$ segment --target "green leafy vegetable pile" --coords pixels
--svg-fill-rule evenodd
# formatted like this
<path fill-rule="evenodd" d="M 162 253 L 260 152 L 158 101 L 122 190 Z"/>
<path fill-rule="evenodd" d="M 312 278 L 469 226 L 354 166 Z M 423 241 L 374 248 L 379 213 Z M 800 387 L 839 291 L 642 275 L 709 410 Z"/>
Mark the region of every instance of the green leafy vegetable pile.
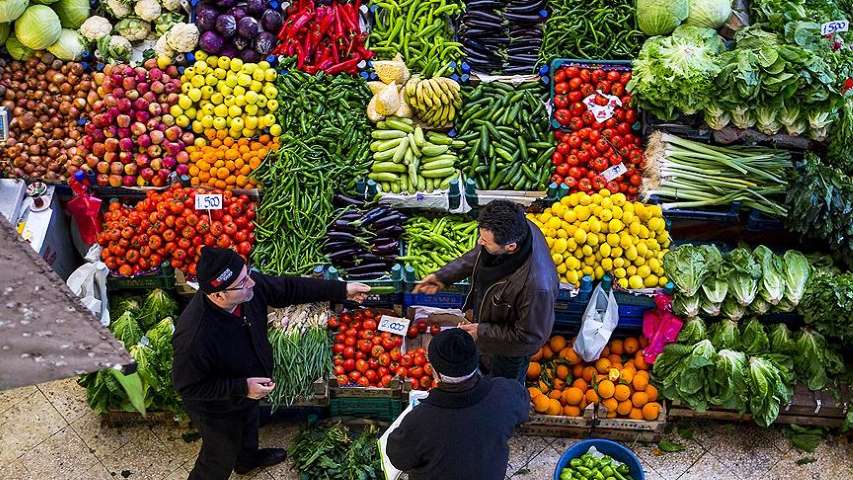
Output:
<path fill-rule="evenodd" d="M 78 383 L 87 389 L 87 400 L 91 408 L 98 413 L 114 410 L 144 413 L 150 410 L 166 410 L 181 415 L 183 411 L 180 400 L 173 387 L 171 378 L 173 355 L 171 340 L 174 329 L 173 319 L 178 315 L 178 306 L 174 299 L 163 290 L 155 289 L 144 297 L 124 297 L 114 299 L 114 306 L 110 309 L 112 321 L 109 327 L 117 339 L 123 343 L 137 364 L 137 372 L 126 376 L 116 369 L 106 369 L 79 377 Z"/>
<path fill-rule="evenodd" d="M 673 312 L 687 318 L 699 316 L 710 317 L 722 316 L 736 322 L 747 313 L 762 314 L 772 311 L 790 312 L 802 301 L 805 287 L 810 273 L 810 266 L 805 256 L 794 250 L 790 250 L 780 257 L 764 246 L 758 246 L 752 251 L 742 247 L 735 249 L 723 256 L 715 246 L 709 245 L 694 246 L 687 244 L 670 250 L 664 258 L 664 269 L 677 288 L 672 302 Z M 716 333 L 725 336 L 725 331 Z"/>
<path fill-rule="evenodd" d="M 310 426 L 300 432 L 292 442 L 288 450 L 289 457 L 302 477 L 314 480 L 376 480 L 385 478 L 380 461 L 376 436 L 377 432 L 376 427 L 370 427 L 354 438 L 346 427 L 339 423 L 327 427 L 317 426 Z"/>
<path fill-rule="evenodd" d="M 807 285 L 804 297 L 797 310 L 804 318 L 805 322 L 826 337 L 836 339 L 848 346 L 853 345 L 853 272 L 837 273 L 821 269 L 817 269 Z"/>
<path fill-rule="evenodd" d="M 841 7 L 833 0 L 751 0 L 749 4 L 753 23 L 761 23 L 771 30 L 781 32 L 789 22 L 800 21 L 808 21 L 822 23 L 833 21 L 845 20 L 847 16 Z"/>

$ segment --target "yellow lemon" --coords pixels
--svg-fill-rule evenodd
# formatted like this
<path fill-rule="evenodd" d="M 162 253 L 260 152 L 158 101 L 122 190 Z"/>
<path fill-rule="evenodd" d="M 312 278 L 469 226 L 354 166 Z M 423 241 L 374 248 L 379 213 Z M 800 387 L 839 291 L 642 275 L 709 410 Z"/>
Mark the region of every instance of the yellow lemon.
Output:
<path fill-rule="evenodd" d="M 641 265 L 637 270 L 637 275 L 644 278 L 649 276 L 651 272 L 650 268 L 646 265 Z"/>
<path fill-rule="evenodd" d="M 551 256 L 553 261 L 555 265 L 558 265 L 563 263 L 563 257 L 561 254 L 557 253 L 553 253 Z"/>
<path fill-rule="evenodd" d="M 618 219 L 612 219 L 611 221 L 610 219 L 608 226 L 608 230 L 612 233 L 616 233 L 620 232 L 624 229 L 624 225 L 622 221 Z"/>
<path fill-rule="evenodd" d="M 603 243 L 599 248 L 600 254 L 604 257 L 609 257 L 611 252 L 611 246 L 607 243 Z"/>
<path fill-rule="evenodd" d="M 625 278 L 626 276 L 626 271 L 624 268 L 618 267 L 620 268 L 615 268 L 614 272 L 614 276 L 617 278 Z"/>
<path fill-rule="evenodd" d="M 639 242 L 636 246 L 637 254 L 640 256 L 645 257 L 649 253 L 649 249 L 646 243 L 644 242 Z"/>
<path fill-rule="evenodd" d="M 572 284 L 576 285 L 579 283 L 578 272 L 574 270 L 570 270 L 565 273 L 566 282 Z"/>
<path fill-rule="evenodd" d="M 615 247 L 619 246 L 620 242 L 620 238 L 618 234 L 614 233 L 609 233 L 606 238 L 607 242 L 611 247 Z"/>
<path fill-rule="evenodd" d="M 612 205 L 621 206 L 625 205 L 626 201 L 626 196 L 622 193 L 616 193 L 611 196 L 611 200 L 614 204 Z"/>
<path fill-rule="evenodd" d="M 588 266 L 593 267 L 597 264 L 597 261 L 595 257 L 590 255 L 591 256 L 588 256 L 584 257 L 584 264 Z"/>
<path fill-rule="evenodd" d="M 601 266 L 597 266 L 596 268 L 595 266 L 594 273 L 595 279 L 601 279 L 604 275 L 605 271 L 604 270 Z"/>
<path fill-rule="evenodd" d="M 613 247 L 610 256 L 613 258 L 620 258 L 623 256 L 623 252 L 624 252 L 622 247 Z"/>
<path fill-rule="evenodd" d="M 632 245 L 625 249 L 625 258 L 626 258 L 632 262 L 637 259 L 637 250 L 635 246 Z"/>
<path fill-rule="evenodd" d="M 600 263 L 601 267 L 605 270 L 610 272 L 613 268 L 613 260 L 609 258 L 605 258 L 600 261 Z"/>
<path fill-rule="evenodd" d="M 578 220 L 581 221 L 586 221 L 590 217 L 591 213 L 591 209 L 587 206 L 582 204 L 578 206 L 574 207 L 574 211 Z"/>
<path fill-rule="evenodd" d="M 621 288 L 626 289 L 628 288 L 629 284 L 628 279 L 624 278 L 619 278 L 617 281 L 617 283 Z"/>
<path fill-rule="evenodd" d="M 665 276 L 660 276 L 658 280 L 658 286 L 661 287 L 665 287 L 669 281 Z"/>
<path fill-rule="evenodd" d="M 623 267 L 625 265 L 625 261 L 623 258 L 619 257 L 613 259 L 613 263 L 614 267 L 619 268 Z"/>
<path fill-rule="evenodd" d="M 584 275 L 593 276 L 594 274 L 594 269 L 590 266 L 584 266 L 581 271 Z"/>
<path fill-rule="evenodd" d="M 644 278 L 644 286 L 648 288 L 653 288 L 658 286 L 658 277 L 654 275 L 650 275 Z"/>
<path fill-rule="evenodd" d="M 593 202 L 592 201 L 591 196 L 581 192 L 579 198 L 578 196 L 578 201 L 580 205 L 586 206 Z"/>
<path fill-rule="evenodd" d="M 561 275 L 566 273 L 567 271 L 567 269 L 565 265 L 561 263 L 556 265 L 556 269 L 557 273 Z"/>
<path fill-rule="evenodd" d="M 591 235 L 587 235 L 586 242 L 586 244 L 591 246 L 594 247 L 598 245 L 599 243 L 599 239 L 597 235 L 593 235 L 589 234 Z"/>
<path fill-rule="evenodd" d="M 640 277 L 636 275 L 632 275 L 628 280 L 629 288 L 634 289 L 640 289 L 644 287 L 643 279 Z"/>
<path fill-rule="evenodd" d="M 583 252 L 584 257 L 589 257 L 593 255 L 593 250 L 591 246 L 589 245 L 585 245 L 581 248 L 582 254 Z"/>
<path fill-rule="evenodd" d="M 567 247 L 567 243 L 565 238 L 559 238 L 554 241 L 554 245 L 551 249 L 553 253 L 557 254 L 561 254 L 566 251 Z M 562 263 L 556 261 L 554 263 Z"/>
<path fill-rule="evenodd" d="M 583 229 L 579 228 L 574 232 L 573 237 L 574 241 L 579 244 L 584 244 L 586 241 L 587 234 L 586 233 Z"/>
<path fill-rule="evenodd" d="M 600 232 L 602 228 L 601 223 L 598 218 L 594 217 L 590 217 L 589 222 L 589 231 L 594 233 L 598 233 Z"/>

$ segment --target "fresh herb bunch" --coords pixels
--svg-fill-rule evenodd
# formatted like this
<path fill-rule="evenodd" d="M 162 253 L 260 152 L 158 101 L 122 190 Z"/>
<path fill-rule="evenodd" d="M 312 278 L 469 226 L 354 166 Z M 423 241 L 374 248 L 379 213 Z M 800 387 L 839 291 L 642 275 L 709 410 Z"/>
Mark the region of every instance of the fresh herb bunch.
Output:
<path fill-rule="evenodd" d="M 773 31 L 782 32 L 789 22 L 804 21 L 823 23 L 831 21 L 844 20 L 847 16 L 839 4 L 844 2 L 837 2 L 833 0 L 750 0 L 750 9 L 754 24 L 760 23 L 764 24 Z"/>
<path fill-rule="evenodd" d="M 302 430 L 290 445 L 288 453 L 299 473 L 312 480 L 378 480 L 384 478 L 376 439 L 377 429 L 371 426 L 353 439 L 349 431 L 343 424 L 338 423 L 327 427 L 314 425 Z"/>
<path fill-rule="evenodd" d="M 847 346 L 853 346 L 853 321 L 850 316 L 853 311 L 853 272 L 840 273 L 821 269 L 817 269 L 808 283 L 806 289 L 806 293 L 797 310 L 804 318 L 806 323 L 828 338 L 837 339 Z"/>

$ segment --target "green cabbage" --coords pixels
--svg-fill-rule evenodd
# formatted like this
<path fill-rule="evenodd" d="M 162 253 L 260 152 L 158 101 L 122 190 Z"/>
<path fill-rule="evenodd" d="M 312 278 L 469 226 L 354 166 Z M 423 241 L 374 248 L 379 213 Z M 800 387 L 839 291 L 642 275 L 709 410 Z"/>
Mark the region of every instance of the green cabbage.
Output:
<path fill-rule="evenodd" d="M 14 59 L 19 60 L 27 60 L 35 51 L 21 44 L 13 34 L 10 34 L 5 43 L 5 47 L 10 56 Z"/>
<path fill-rule="evenodd" d="M 684 21 L 689 16 L 689 0 L 637 0 L 636 9 L 637 24 L 641 31 L 647 35 L 651 36 L 656 35 L 665 35 L 670 33 Z"/>
<path fill-rule="evenodd" d="M 27 8 L 24 12 L 15 22 L 15 35 L 19 42 L 29 48 L 36 50 L 44 49 L 53 44 L 59 39 L 62 30 L 60 21 L 58 16 L 50 7 L 43 5 L 34 5 Z"/>
<path fill-rule="evenodd" d="M 786 305 L 791 307 L 786 311 L 791 311 L 801 300 L 810 276 L 811 268 L 807 259 L 803 254 L 795 250 L 789 250 L 783 255 L 785 282 L 786 282 L 784 298 L 787 302 Z"/>
<path fill-rule="evenodd" d="M 11 22 L 17 19 L 26 9 L 28 5 L 28 0 L 0 0 L 0 22 Z"/>
<path fill-rule="evenodd" d="M 47 50 L 61 60 L 70 61 L 78 61 L 86 50 L 86 46 L 81 35 L 76 30 L 66 29 L 62 29 L 59 40 L 47 48 Z"/>
<path fill-rule="evenodd" d="M 688 344 L 693 344 L 708 338 L 707 328 L 705 323 L 700 317 L 690 317 L 685 323 L 678 335 L 677 342 Z"/>
<path fill-rule="evenodd" d="M 721 407 L 745 412 L 749 403 L 749 389 L 747 375 L 748 362 L 745 353 L 724 349 L 718 352 L 715 362 L 713 378 L 716 394 L 711 400 L 713 404 Z"/>
<path fill-rule="evenodd" d="M 749 355 L 758 355 L 770 352 L 770 345 L 768 336 L 764 327 L 757 319 L 753 318 L 746 322 L 741 333 L 741 345 L 744 352 Z"/>
<path fill-rule="evenodd" d="M 718 349 L 739 350 L 741 346 L 740 337 L 740 332 L 736 322 L 728 319 L 725 319 L 713 325 L 710 330 L 711 340 L 712 344 Z"/>
<path fill-rule="evenodd" d="M 737 302 L 742 306 L 747 306 L 753 302 L 757 293 L 758 287 L 758 281 L 761 277 L 762 273 L 760 264 L 755 259 L 749 250 L 745 248 L 738 248 L 731 251 L 729 255 L 729 263 L 731 270 L 729 277 L 729 290 Z"/>
<path fill-rule="evenodd" d="M 90 15 L 90 5 L 88 0 L 60 0 L 52 7 L 56 12 L 63 28 L 78 29 Z"/>
<path fill-rule="evenodd" d="M 731 14 L 731 0 L 688 0 L 688 7 L 689 13 L 685 21 L 685 25 L 690 25 L 716 29 L 720 27 L 727 21 Z"/>
<path fill-rule="evenodd" d="M 783 322 L 772 326 L 769 333 L 770 348 L 773 353 L 789 355 L 796 352 L 797 348 L 790 330 Z"/>

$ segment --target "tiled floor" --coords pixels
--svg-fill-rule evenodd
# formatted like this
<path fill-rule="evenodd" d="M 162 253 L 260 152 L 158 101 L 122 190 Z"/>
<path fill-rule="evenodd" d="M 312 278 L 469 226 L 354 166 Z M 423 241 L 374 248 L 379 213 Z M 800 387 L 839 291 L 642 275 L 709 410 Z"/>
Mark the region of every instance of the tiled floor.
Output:
<path fill-rule="evenodd" d="M 186 442 L 182 436 L 188 430 L 164 426 L 105 427 L 86 405 L 84 392 L 72 379 L 0 393 L 0 480 L 110 480 L 127 478 L 133 480 L 184 480 L 196 456 L 200 442 Z M 844 438 L 830 438 L 812 455 L 792 450 L 779 429 L 763 429 L 750 425 L 686 423 L 678 424 L 694 435 L 688 440 L 673 432 L 666 437 L 685 446 L 684 452 L 663 454 L 653 445 L 631 445 L 643 462 L 646 480 L 757 480 L 794 479 L 853 480 L 853 446 Z M 554 466 L 562 453 L 577 440 L 516 436 L 511 441 L 507 478 L 546 480 L 552 478 Z M 285 446 L 298 427 L 295 423 L 277 423 L 261 428 L 261 446 Z M 289 462 L 248 476 L 231 477 L 243 480 L 296 480 L 297 476 Z M 800 466 L 798 461 L 808 456 L 815 460 Z"/>

